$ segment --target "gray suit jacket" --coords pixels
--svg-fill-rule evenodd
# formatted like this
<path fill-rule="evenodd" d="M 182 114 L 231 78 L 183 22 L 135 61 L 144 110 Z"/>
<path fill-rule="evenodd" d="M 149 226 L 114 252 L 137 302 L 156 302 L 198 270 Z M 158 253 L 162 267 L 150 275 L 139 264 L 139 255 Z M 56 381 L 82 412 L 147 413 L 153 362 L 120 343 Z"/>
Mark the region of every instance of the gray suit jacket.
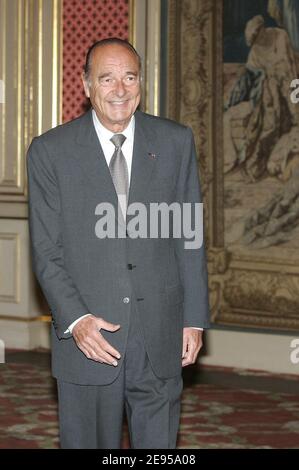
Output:
<path fill-rule="evenodd" d="M 132 302 L 136 307 L 140 316 L 146 349 L 153 369 L 157 376 L 165 379 L 181 373 L 182 334 L 184 326 L 209 328 L 207 272 L 204 248 L 193 250 L 184 250 L 184 238 L 130 238 L 100 239 L 95 236 L 95 225 L 99 217 L 95 215 L 95 208 L 100 202 L 107 201 L 117 206 L 117 197 L 107 164 L 93 125 L 91 110 L 79 118 L 51 130 L 33 140 L 28 152 L 27 161 L 29 192 L 29 222 L 34 270 L 49 305 L 52 315 L 52 370 L 55 377 L 68 382 L 94 385 L 111 383 L 118 375 L 125 353 Z M 129 202 L 141 202 L 148 206 L 150 202 L 200 202 L 201 198 L 193 136 L 190 129 L 174 122 L 136 111 L 135 132 Z M 100 331 L 122 355 L 117 367 L 101 364 L 86 358 L 76 345 L 71 335 L 63 333 L 73 321 L 90 312 L 122 327 L 114 333 Z"/>

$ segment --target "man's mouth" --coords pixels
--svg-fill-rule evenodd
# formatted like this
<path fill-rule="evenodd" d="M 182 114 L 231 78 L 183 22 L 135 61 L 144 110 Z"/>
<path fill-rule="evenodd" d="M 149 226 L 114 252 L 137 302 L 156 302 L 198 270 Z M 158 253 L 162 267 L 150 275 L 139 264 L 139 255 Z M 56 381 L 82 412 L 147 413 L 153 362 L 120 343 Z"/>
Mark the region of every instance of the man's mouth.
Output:
<path fill-rule="evenodd" d="M 125 101 L 110 101 L 110 104 L 115 105 L 122 105 L 126 103 L 127 103 L 128 100 L 123 100 Z"/>

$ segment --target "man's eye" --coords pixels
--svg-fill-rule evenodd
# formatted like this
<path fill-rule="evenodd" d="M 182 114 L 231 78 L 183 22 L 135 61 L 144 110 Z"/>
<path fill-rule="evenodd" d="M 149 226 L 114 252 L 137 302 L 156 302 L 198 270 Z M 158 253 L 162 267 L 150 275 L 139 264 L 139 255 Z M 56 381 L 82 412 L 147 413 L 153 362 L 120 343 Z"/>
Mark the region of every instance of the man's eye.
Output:
<path fill-rule="evenodd" d="M 113 80 L 109 77 L 104 77 L 106 78 L 101 78 L 100 81 L 101 84 L 110 84 L 112 81 Z"/>
<path fill-rule="evenodd" d="M 136 77 L 134 76 L 128 76 L 127 78 L 126 76 L 126 81 L 130 83 L 132 83 L 136 81 Z"/>

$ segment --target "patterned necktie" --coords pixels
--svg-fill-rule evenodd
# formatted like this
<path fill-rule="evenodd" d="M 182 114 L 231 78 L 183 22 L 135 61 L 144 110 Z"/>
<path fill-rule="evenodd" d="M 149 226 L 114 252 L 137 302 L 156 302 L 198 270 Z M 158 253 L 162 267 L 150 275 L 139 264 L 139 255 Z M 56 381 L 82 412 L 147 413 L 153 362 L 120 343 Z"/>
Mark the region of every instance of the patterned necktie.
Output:
<path fill-rule="evenodd" d="M 129 180 L 127 163 L 122 151 L 121 148 L 126 138 L 123 134 L 115 134 L 110 140 L 115 146 L 115 151 L 110 161 L 109 168 L 116 191 L 119 199 L 119 202 L 125 221 L 126 219 L 127 202 L 129 187 Z"/>

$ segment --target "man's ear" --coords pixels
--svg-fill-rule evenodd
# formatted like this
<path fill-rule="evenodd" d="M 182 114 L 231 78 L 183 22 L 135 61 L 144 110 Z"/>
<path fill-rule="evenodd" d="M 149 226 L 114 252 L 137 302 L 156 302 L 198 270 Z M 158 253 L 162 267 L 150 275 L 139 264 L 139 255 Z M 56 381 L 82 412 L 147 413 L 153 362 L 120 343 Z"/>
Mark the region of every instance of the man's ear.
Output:
<path fill-rule="evenodd" d="M 85 94 L 87 98 L 90 98 L 90 94 L 88 81 L 84 71 L 83 71 L 81 75 L 81 78 L 83 83 Z"/>

